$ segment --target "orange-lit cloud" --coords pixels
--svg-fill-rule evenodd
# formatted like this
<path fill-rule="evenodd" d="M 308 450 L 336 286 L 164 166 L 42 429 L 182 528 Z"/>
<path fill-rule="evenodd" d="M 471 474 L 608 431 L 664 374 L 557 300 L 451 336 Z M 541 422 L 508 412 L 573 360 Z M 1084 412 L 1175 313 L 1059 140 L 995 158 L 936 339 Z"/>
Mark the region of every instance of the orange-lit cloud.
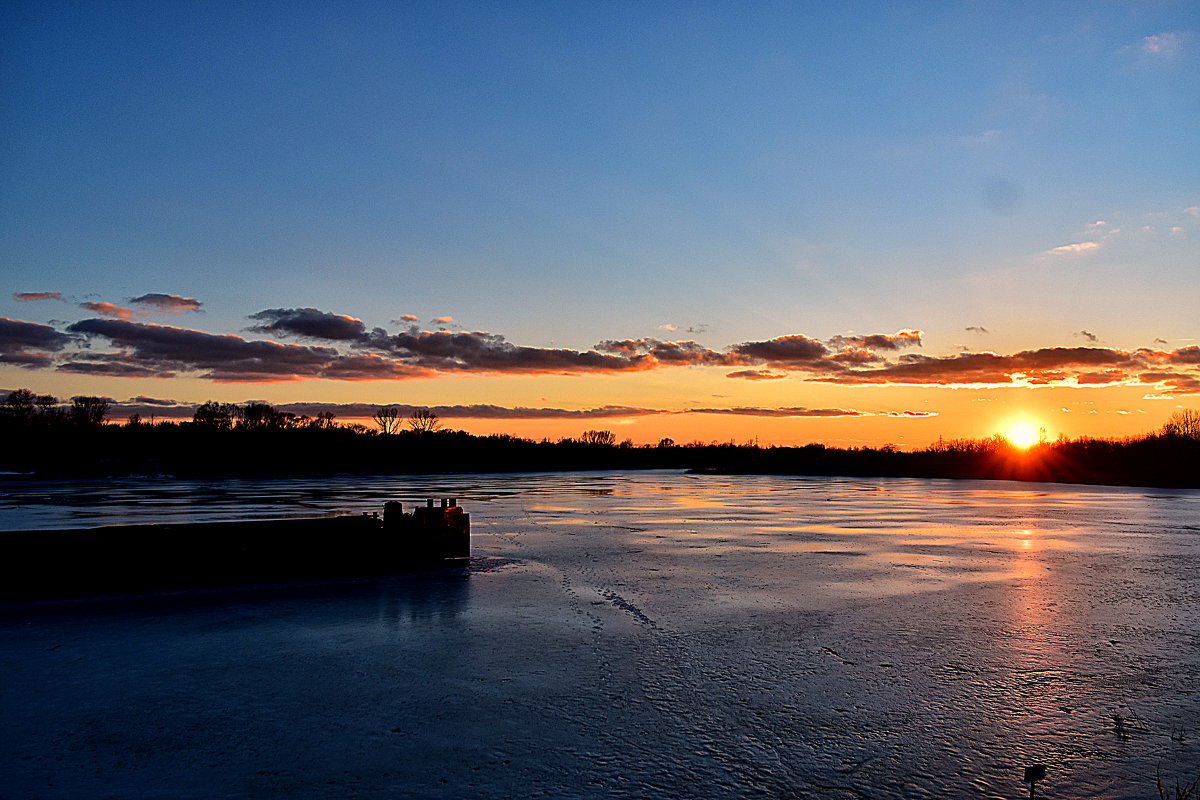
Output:
<path fill-rule="evenodd" d="M 14 300 L 23 302 L 27 301 L 50 300 L 64 300 L 60 292 L 15 292 L 12 296 Z"/>
<path fill-rule="evenodd" d="M 828 344 L 840 348 L 856 350 L 898 350 L 902 348 L 921 345 L 922 331 L 907 329 L 893 334 L 886 334 L 835 336 L 828 340 Z"/>
<path fill-rule="evenodd" d="M 834 408 L 822 409 L 812 409 L 800 407 L 767 408 L 762 407 L 732 407 L 728 408 L 696 408 L 688 409 L 686 413 L 695 414 L 707 414 L 730 415 L 764 417 L 831 417 L 864 416 L 863 412 L 852 410 Z"/>
<path fill-rule="evenodd" d="M 415 325 L 396 333 L 368 326 L 360 319 L 310 308 L 270 308 L 251 315 L 251 331 L 277 337 L 310 339 L 310 344 L 285 343 L 130 321 L 112 304 L 94 303 L 86 307 L 103 310 L 115 318 L 84 319 L 59 332 L 50 327 L 8 320 L 5 360 L 33 367 L 58 366 L 62 371 L 109 376 L 190 376 L 225 382 L 270 382 L 321 379 L 344 381 L 382 381 L 429 377 L 439 374 L 577 375 L 630 373 L 671 368 L 736 368 L 727 377 L 750 381 L 771 381 L 790 376 L 800 381 L 849 385 L 1087 386 L 1157 384 L 1162 391 L 1193 393 L 1200 370 L 1200 347 L 1193 345 L 1175 350 L 1141 349 L 1130 351 L 1107 347 L 1046 347 L 1013 353 L 968 352 L 939 356 L 901 351 L 921 346 L 923 332 L 909 328 L 892 333 L 836 335 L 824 341 L 800 333 L 761 341 L 745 341 L 717 351 L 693 341 L 666 341 L 650 338 L 604 340 L 589 350 L 519 346 L 489 331 L 422 331 Z M 69 346 L 75 336 L 111 343 L 105 351 Z M 1095 334 L 1080 330 L 1076 335 L 1094 342 Z M 44 348 L 22 338 L 54 344 Z"/>
<path fill-rule="evenodd" d="M 80 302 L 80 307 L 105 316 L 123 320 L 128 320 L 132 318 L 135 312 L 130 308 L 118 306 L 109 302 Z"/>

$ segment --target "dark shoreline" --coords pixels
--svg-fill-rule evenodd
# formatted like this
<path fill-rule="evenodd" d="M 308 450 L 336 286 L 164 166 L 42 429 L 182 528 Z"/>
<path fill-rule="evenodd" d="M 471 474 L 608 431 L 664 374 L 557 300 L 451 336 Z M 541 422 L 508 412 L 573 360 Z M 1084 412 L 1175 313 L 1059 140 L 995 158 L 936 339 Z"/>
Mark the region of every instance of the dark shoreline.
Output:
<path fill-rule="evenodd" d="M 347 427 L 283 429 L 217 429 L 193 423 L 170 423 L 154 425 L 30 426 L 4 431 L 8 445 L 0 455 L 1 480 L 44 480 L 171 475 L 178 478 L 285 477 L 357 474 L 503 473 L 614 470 L 678 469 L 709 473 L 1004 480 L 1172 488 L 1200 488 L 1200 439 L 1188 436 L 1155 434 L 1124 440 L 1083 439 L 1046 442 L 1021 450 L 1000 437 L 942 443 L 917 451 L 901 451 L 893 447 L 841 449 L 812 444 L 796 448 L 728 443 L 676 444 L 667 440 L 654 446 L 574 440 L 535 441 L 508 436 L 476 436 L 460 431 L 379 433 Z"/>

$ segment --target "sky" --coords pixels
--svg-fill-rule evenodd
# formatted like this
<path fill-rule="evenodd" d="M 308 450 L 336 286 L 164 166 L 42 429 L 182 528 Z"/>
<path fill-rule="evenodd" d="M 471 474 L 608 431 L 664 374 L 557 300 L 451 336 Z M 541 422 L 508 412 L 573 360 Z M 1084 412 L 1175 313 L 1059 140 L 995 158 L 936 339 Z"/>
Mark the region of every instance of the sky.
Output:
<path fill-rule="evenodd" d="M 309 415 L 327 409 L 343 420 L 367 418 L 382 405 L 434 408 L 449 428 L 553 439 L 605 428 L 621 439 L 922 447 L 939 439 L 987 437 L 1022 421 L 1055 436 L 1127 436 L 1155 430 L 1176 409 L 1200 404 L 1200 2 L 576 3 L 342 3 L 8 2 L 0 10 L 0 390 L 110 397 L 113 417 L 187 418 L 197 403 L 261 401 Z"/>

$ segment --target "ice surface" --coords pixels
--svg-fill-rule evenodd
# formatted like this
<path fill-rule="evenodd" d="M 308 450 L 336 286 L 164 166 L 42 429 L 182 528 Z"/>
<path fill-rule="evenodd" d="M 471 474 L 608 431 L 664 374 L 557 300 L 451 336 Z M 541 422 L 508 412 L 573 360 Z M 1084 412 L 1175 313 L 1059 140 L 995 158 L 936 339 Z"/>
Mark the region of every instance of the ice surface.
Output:
<path fill-rule="evenodd" d="M 1170 786 L 1200 776 L 1200 492 L 975 482 L 600 473 L 196 483 L 178 481 L 3 486 L 0 528 L 81 526 L 95 522 L 229 518 L 244 514 L 376 510 L 385 499 L 455 496 L 473 517 L 473 566 L 402 578 L 9 606 L 0 615 L 0 797 L 831 797 L 1028 797 L 1024 766 L 1047 764 L 1038 797 L 1154 798 L 1156 770 Z"/>

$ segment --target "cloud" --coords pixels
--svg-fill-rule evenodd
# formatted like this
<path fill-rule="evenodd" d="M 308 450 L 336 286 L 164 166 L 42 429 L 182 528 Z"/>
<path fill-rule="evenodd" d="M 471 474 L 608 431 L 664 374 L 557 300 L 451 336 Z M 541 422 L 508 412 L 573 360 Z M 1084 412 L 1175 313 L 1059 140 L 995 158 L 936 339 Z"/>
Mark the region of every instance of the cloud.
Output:
<path fill-rule="evenodd" d="M 80 302 L 80 307 L 105 316 L 123 320 L 128 320 L 132 318 L 135 312 L 131 309 L 123 307 L 107 302 Z"/>
<path fill-rule="evenodd" d="M 728 378 L 749 380 L 753 381 L 786 379 L 788 377 L 787 373 L 779 372 L 775 372 L 768 370 L 742 370 L 729 373 L 724 377 Z"/>
<path fill-rule="evenodd" d="M 310 344 L 284 343 L 113 318 L 83 319 L 60 332 L 48 326 L 9 320 L 0 335 L 4 361 L 31 367 L 53 367 L 78 374 L 151 377 L 188 376 L 224 382 L 269 382 L 320 379 L 347 381 L 402 380 L 446 374 L 573 375 L 630 373 L 676 367 L 734 368 L 726 377 L 754 382 L 794 377 L 799 380 L 846 385 L 989 385 L 994 386 L 1085 385 L 1146 382 L 1145 374 L 1161 375 L 1160 383 L 1183 389 L 1200 369 L 1200 347 L 1194 345 L 1174 350 L 1141 349 L 1133 351 L 1094 346 L 1044 348 L 1009 354 L 963 352 L 938 357 L 903 351 L 921 346 L 923 333 L 913 328 L 884 334 L 843 334 L 824 341 L 798 333 L 761 341 L 745 341 L 719 352 L 692 341 L 665 341 L 652 338 L 604 340 L 590 350 L 517 346 L 498 334 L 481 331 L 423 331 L 414 326 L 394 334 L 378 327 L 367 331 L 360 320 L 311 308 L 274 308 L 253 314 L 257 332 L 317 340 Z M 1098 340 L 1092 332 L 1078 331 L 1091 344 Z M 91 349 L 97 339 L 109 345 Z"/>
<path fill-rule="evenodd" d="M 1144 55 L 1155 58 L 1172 59 L 1179 55 L 1183 50 L 1187 37 L 1186 33 L 1172 32 L 1166 32 L 1144 37 L 1141 42 L 1140 51 Z"/>
<path fill-rule="evenodd" d="M 1193 375 L 1184 375 L 1176 373 L 1163 371 L 1159 372 L 1149 371 L 1138 376 L 1143 383 L 1159 385 L 1163 396 L 1169 396 L 1195 394 L 1200 394 L 1200 379 Z"/>
<path fill-rule="evenodd" d="M 677 331 L 679 326 L 673 324 L 667 323 L 663 323 L 658 326 L 658 329 L 670 332 Z"/>
<path fill-rule="evenodd" d="M 172 314 L 190 312 L 200 312 L 202 304 L 198 300 L 177 295 L 172 295 L 157 293 L 149 293 L 131 299 L 130 303 L 154 310 L 146 313 L 159 313 Z"/>
<path fill-rule="evenodd" d="M 29 368 L 38 368 L 50 366 L 54 361 L 50 354 L 60 351 L 72 341 L 71 337 L 45 325 L 0 317 L 0 363 L 12 364 Z"/>
<path fill-rule="evenodd" d="M 740 366 L 747 362 L 740 356 L 714 351 L 693 341 L 668 342 L 647 338 L 635 340 L 607 340 L 597 344 L 596 349 L 604 352 L 618 354 L 629 358 L 647 357 L 661 364 L 678 366 L 691 365 Z"/>
<path fill-rule="evenodd" d="M 1099 341 L 1098 337 L 1094 334 L 1086 330 L 1081 330 L 1072 334 L 1074 337 L 1080 337 L 1085 339 L 1089 342 L 1094 343 Z"/>
<path fill-rule="evenodd" d="M 1200 365 L 1200 346 L 1195 345 L 1191 345 L 1171 351 L 1165 360 L 1169 363 L 1184 365 Z"/>
<path fill-rule="evenodd" d="M 392 324 L 411 323 L 419 322 L 419 317 L 411 314 L 403 314 L 398 319 L 392 320 Z"/>
<path fill-rule="evenodd" d="M 582 352 L 566 349 L 524 347 L 511 344 L 502 336 L 485 332 L 427 332 L 412 330 L 393 335 L 376 328 L 359 344 L 390 355 L 412 366 L 439 371 L 469 371 L 525 374 L 634 371 L 654 368 L 658 362 L 649 355 L 626 352 L 608 353 L 595 350 Z"/>
<path fill-rule="evenodd" d="M 64 300 L 60 292 L 14 292 L 12 296 L 14 300 L 23 302 L 27 301 L 50 300 Z"/>
<path fill-rule="evenodd" d="M 660 410 L 635 407 L 609 405 L 597 408 L 577 410 L 553 408 L 505 407 L 486 404 L 455 406 L 435 406 L 430 409 L 441 417 L 450 418 L 495 419 L 597 419 L 639 417 L 662 414 Z M 403 413 L 410 413 L 417 408 L 405 406 Z"/>
<path fill-rule="evenodd" d="M 59 371 L 95 376 L 138 378 L 173 378 L 178 374 L 174 371 L 155 365 L 146 364 L 134 356 L 122 353 L 80 353 L 57 367 Z"/>
<path fill-rule="evenodd" d="M 154 398 L 142 395 L 129 399 L 128 402 L 161 407 L 177 406 L 176 400 Z"/>
<path fill-rule="evenodd" d="M 1002 131 L 995 129 L 989 129 L 973 135 L 967 135 L 960 137 L 959 141 L 964 145 L 976 147 L 988 146 L 1000 140 L 1003 135 Z"/>
<path fill-rule="evenodd" d="M 80 355 L 58 368 L 70 371 L 93 372 L 100 368 L 94 364 L 107 365 L 118 373 L 128 364 L 136 363 L 143 369 L 162 375 L 178 372 L 201 372 L 201 377 L 219 381 L 247 381 L 266 382 L 325 377 L 344 379 L 406 378 L 424 375 L 426 371 L 394 363 L 361 363 L 361 357 L 345 357 L 333 348 L 284 344 L 267 341 L 248 341 L 236 335 L 217 335 L 175 327 L 118 320 L 91 319 L 78 322 L 68 327 L 68 331 L 90 337 L 104 337 L 124 351 L 99 363 Z"/>
<path fill-rule="evenodd" d="M 851 417 L 864 416 L 863 412 L 852 410 L 832 408 L 826 409 L 811 409 L 800 407 L 768 408 L 758 407 L 733 407 L 731 408 L 698 408 L 688 409 L 686 413 L 691 414 L 709 414 L 764 417 Z"/>
<path fill-rule="evenodd" d="M 818 340 L 800 334 L 796 334 L 759 342 L 744 342 L 733 347 L 734 352 L 746 357 L 759 360 L 775 366 L 818 364 L 829 354 L 828 348 Z"/>
<path fill-rule="evenodd" d="M 433 324 L 442 325 L 451 325 L 455 324 L 455 321 L 451 315 L 436 317 L 432 321 Z"/>
<path fill-rule="evenodd" d="M 906 329 L 893 334 L 877 334 L 861 336 L 833 336 L 827 343 L 835 347 L 857 350 L 898 350 L 905 347 L 916 346 L 921 346 L 921 339 L 923 332 L 918 330 Z"/>
<path fill-rule="evenodd" d="M 812 376 L 811 380 L 844 384 L 885 384 L 934 385 L 977 384 L 1012 385 L 1021 381 L 1035 385 L 1064 381 L 1081 371 L 1089 371 L 1097 367 L 1125 369 L 1126 378 L 1132 378 L 1134 371 L 1144 366 L 1142 360 L 1127 352 L 1103 348 L 1082 348 L 1048 348 L 1024 351 L 1011 355 L 998 355 L 994 353 L 967 353 L 944 357 L 934 357 L 912 354 L 902 356 L 899 362 L 872 369 L 847 370 L 838 374 Z"/>
<path fill-rule="evenodd" d="M 1108 370 L 1099 372 L 1084 372 L 1076 375 L 1076 382 L 1080 385 L 1103 385 L 1122 381 L 1128 379 L 1129 374 L 1122 370 Z"/>
<path fill-rule="evenodd" d="M 1098 242 L 1090 241 L 1082 242 L 1065 245 L 1053 248 L 1042 253 L 1045 256 L 1077 256 L 1085 254 L 1097 249 L 1101 246 Z"/>
<path fill-rule="evenodd" d="M 360 339 L 366 332 L 365 324 L 356 318 L 324 312 L 314 308 L 286 309 L 278 308 L 264 310 L 250 316 L 249 319 L 260 320 L 265 324 L 250 327 L 252 331 L 271 334 L 283 337 L 294 335 L 308 338 L 341 341 Z"/>
<path fill-rule="evenodd" d="M 970 332 L 987 334 L 991 332 L 983 326 L 968 326 L 965 330 Z"/>

